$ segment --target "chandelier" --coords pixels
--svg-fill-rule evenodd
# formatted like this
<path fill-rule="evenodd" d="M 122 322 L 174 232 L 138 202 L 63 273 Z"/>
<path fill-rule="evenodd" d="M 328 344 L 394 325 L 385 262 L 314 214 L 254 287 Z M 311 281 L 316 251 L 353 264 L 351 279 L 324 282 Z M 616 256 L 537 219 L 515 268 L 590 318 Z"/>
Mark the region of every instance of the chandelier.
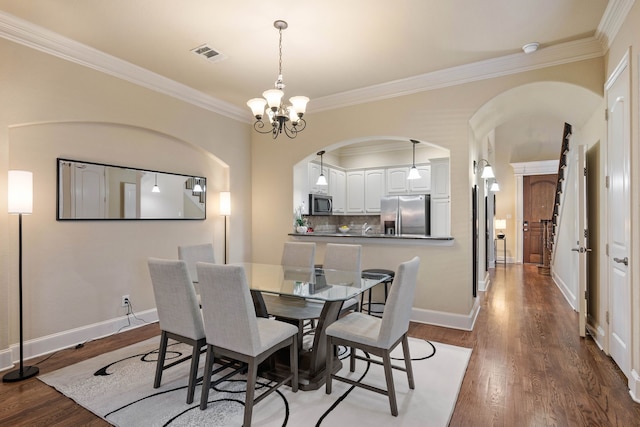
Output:
<path fill-rule="evenodd" d="M 282 101 L 284 94 L 283 90 L 286 86 L 283 82 L 282 69 L 282 31 L 288 27 L 287 22 L 280 20 L 276 20 L 273 25 L 279 32 L 279 70 L 274 89 L 270 89 L 263 92 L 263 98 L 256 98 L 250 99 L 247 103 L 256 119 L 254 123 L 254 128 L 257 132 L 265 134 L 270 132 L 275 140 L 280 134 L 284 133 L 290 138 L 295 138 L 298 132 L 303 131 L 306 126 L 306 122 L 303 118 L 309 98 L 304 96 L 294 96 L 289 99 L 290 105 Z M 265 122 L 261 119 L 265 113 L 265 106 L 268 104 L 266 111 L 271 127 L 265 129 Z"/>

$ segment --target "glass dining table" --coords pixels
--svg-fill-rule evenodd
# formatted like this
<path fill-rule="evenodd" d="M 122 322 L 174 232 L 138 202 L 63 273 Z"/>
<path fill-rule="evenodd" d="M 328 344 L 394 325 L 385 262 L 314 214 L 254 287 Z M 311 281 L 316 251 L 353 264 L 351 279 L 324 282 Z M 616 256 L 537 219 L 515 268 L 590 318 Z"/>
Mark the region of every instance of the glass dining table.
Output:
<path fill-rule="evenodd" d="M 279 295 L 323 303 L 313 338 L 313 343 L 310 348 L 301 350 L 299 354 L 299 389 L 304 390 L 316 390 L 323 385 L 327 357 L 336 357 L 335 353 L 330 355 L 326 346 L 326 328 L 337 319 L 344 302 L 361 294 L 376 285 L 389 279 L 388 274 L 366 273 L 318 268 L 306 268 L 292 267 L 273 264 L 245 263 L 233 264 L 244 266 L 247 279 L 251 292 L 257 315 L 263 317 L 269 317 L 263 297 L 263 293 Z M 279 353 L 274 359 L 268 361 L 262 369 L 264 377 L 276 377 L 287 372 L 289 368 L 288 351 Z M 333 366 L 336 372 L 342 367 L 340 360 L 334 360 Z"/>

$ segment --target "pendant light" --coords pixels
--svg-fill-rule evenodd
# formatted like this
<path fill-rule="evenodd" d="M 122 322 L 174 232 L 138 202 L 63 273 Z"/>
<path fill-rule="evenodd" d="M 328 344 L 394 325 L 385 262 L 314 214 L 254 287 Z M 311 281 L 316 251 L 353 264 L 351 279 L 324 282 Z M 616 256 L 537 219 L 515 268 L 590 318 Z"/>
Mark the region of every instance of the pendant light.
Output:
<path fill-rule="evenodd" d="M 415 140 L 410 140 L 413 146 L 412 145 L 413 151 L 413 161 L 412 166 L 410 169 L 409 175 L 408 175 L 407 179 L 412 180 L 418 179 L 422 178 L 418 170 L 415 165 L 415 146 L 420 142 Z"/>
<path fill-rule="evenodd" d="M 323 169 L 323 156 L 325 153 L 325 151 L 320 151 L 316 154 L 320 156 L 321 163 L 321 167 L 320 174 L 316 182 L 316 185 L 327 186 L 328 184 L 326 177 L 324 176 Z"/>
<path fill-rule="evenodd" d="M 152 189 L 152 192 L 155 193 L 159 193 L 160 191 L 160 190 L 157 183 L 157 172 L 155 175 L 155 183 Z"/>
<path fill-rule="evenodd" d="M 273 89 L 270 89 L 263 92 L 263 98 L 254 98 L 247 101 L 247 105 L 251 110 L 256 120 L 254 123 L 254 130 L 260 133 L 271 133 L 274 140 L 281 134 L 285 134 L 290 138 L 295 138 L 299 132 L 303 131 L 306 126 L 306 122 L 303 118 L 309 98 L 305 96 L 294 96 L 289 99 L 289 105 L 283 101 L 285 85 L 283 81 L 282 66 L 282 31 L 288 28 L 288 22 L 281 20 L 276 20 L 273 25 L 279 31 L 279 52 L 278 75 Z M 265 110 L 269 122 L 265 129 L 265 123 L 262 119 L 265 114 Z"/>

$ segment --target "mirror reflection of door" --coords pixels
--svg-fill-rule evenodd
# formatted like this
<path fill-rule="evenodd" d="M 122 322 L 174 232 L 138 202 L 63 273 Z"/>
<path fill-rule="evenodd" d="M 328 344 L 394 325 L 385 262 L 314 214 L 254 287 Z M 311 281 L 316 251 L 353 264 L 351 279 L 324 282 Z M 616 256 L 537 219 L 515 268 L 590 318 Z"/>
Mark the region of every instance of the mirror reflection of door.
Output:
<path fill-rule="evenodd" d="M 75 192 L 75 197 L 71 199 L 72 207 L 73 217 L 77 219 L 93 218 L 106 218 L 105 205 L 105 167 L 100 165 L 90 164 L 76 164 L 71 170 L 71 178 Z"/>
<path fill-rule="evenodd" d="M 544 229 L 541 220 L 551 220 L 553 213 L 553 208 L 555 197 L 557 178 L 557 174 L 550 174 L 546 175 L 531 175 L 523 177 L 523 263 L 543 264 L 543 243 Z"/>

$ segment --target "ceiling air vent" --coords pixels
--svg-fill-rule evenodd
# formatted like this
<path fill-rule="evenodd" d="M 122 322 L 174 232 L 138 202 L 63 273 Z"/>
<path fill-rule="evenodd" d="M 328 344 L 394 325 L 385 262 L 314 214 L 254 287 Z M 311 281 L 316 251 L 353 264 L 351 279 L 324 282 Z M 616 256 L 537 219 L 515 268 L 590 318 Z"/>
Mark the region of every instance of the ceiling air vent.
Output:
<path fill-rule="evenodd" d="M 206 44 L 202 45 L 192 49 L 191 48 L 191 52 L 211 62 L 216 62 L 226 58 L 226 56 L 215 50 Z"/>

